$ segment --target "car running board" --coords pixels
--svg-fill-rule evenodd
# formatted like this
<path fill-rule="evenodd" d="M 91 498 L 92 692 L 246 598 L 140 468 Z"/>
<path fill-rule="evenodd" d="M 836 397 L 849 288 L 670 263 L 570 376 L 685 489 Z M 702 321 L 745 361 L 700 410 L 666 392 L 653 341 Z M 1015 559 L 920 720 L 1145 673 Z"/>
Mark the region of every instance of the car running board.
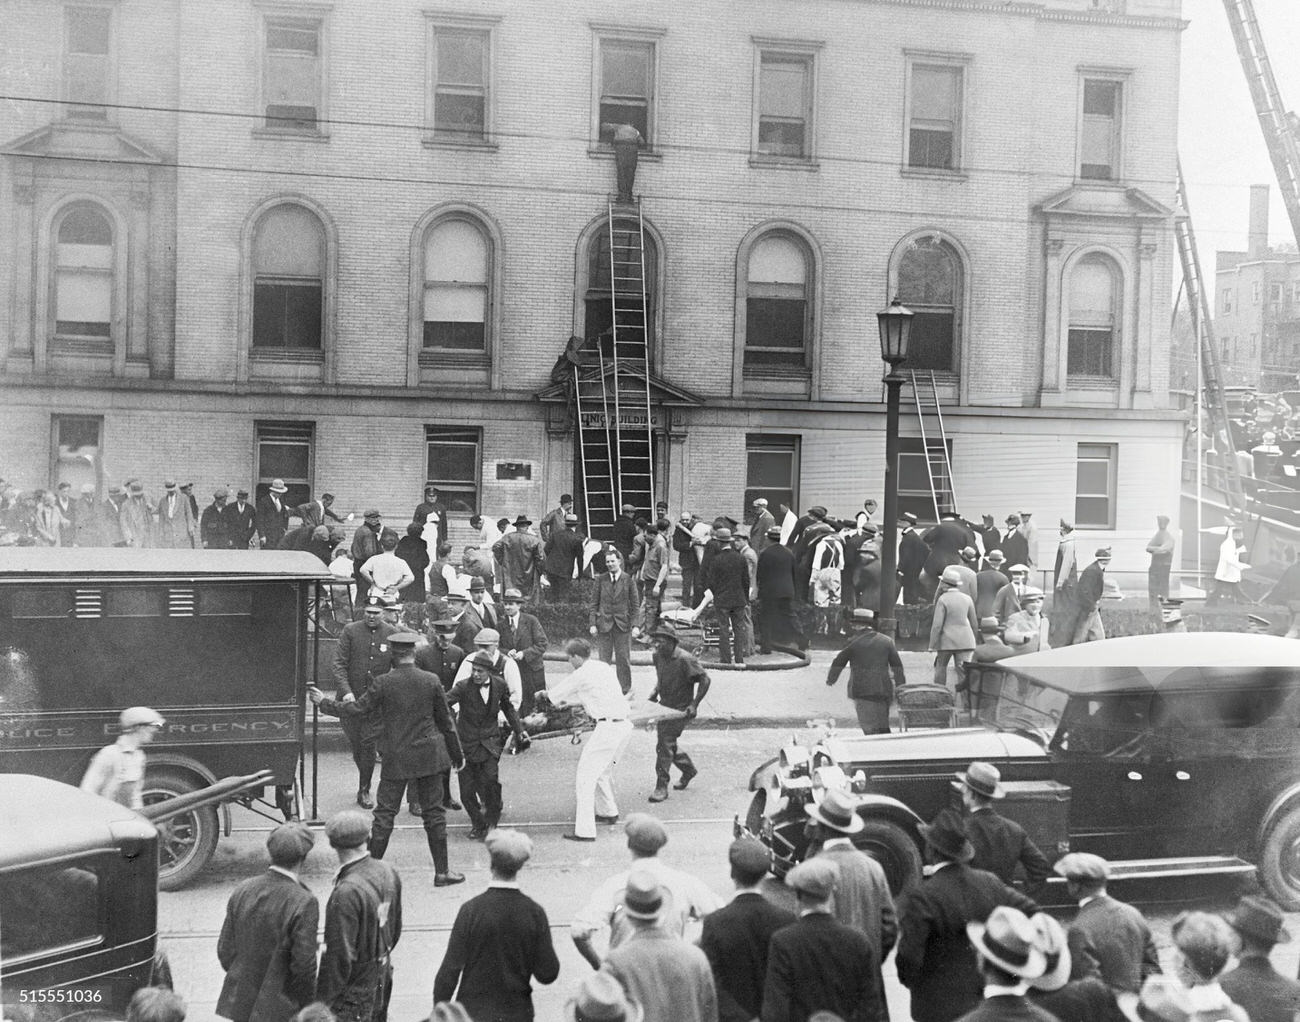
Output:
<path fill-rule="evenodd" d="M 1108 863 L 1111 880 L 1151 879 L 1197 875 L 1223 875 L 1255 873 L 1256 866 L 1235 856 L 1201 856 L 1126 860 L 1113 860 Z M 1049 879 L 1049 883 L 1064 883 L 1064 878 L 1054 876 Z"/>

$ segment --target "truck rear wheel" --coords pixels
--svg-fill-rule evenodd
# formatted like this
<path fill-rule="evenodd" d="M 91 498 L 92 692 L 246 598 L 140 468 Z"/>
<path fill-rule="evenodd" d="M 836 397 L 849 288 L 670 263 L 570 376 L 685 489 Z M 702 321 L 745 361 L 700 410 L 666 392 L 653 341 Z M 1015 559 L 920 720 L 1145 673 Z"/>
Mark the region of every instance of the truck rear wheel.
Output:
<path fill-rule="evenodd" d="M 1294 805 L 1279 814 L 1267 833 L 1258 865 L 1259 877 L 1269 895 L 1283 908 L 1288 911 L 1300 910 L 1300 805 Z"/>
<path fill-rule="evenodd" d="M 863 830 L 851 838 L 855 846 L 879 862 L 885 873 L 891 892 L 895 898 L 905 889 L 919 882 L 922 874 L 922 859 L 920 850 L 905 830 L 896 824 L 883 820 L 866 820 Z"/>
<path fill-rule="evenodd" d="M 159 889 L 166 891 L 177 890 L 185 886 L 203 870 L 214 854 L 218 842 L 220 827 L 217 807 L 211 805 L 200 807 L 157 825 L 159 832 Z M 184 773 L 173 771 L 148 771 L 144 781 L 142 795 L 145 805 L 151 805 L 204 787 L 203 782 Z"/>

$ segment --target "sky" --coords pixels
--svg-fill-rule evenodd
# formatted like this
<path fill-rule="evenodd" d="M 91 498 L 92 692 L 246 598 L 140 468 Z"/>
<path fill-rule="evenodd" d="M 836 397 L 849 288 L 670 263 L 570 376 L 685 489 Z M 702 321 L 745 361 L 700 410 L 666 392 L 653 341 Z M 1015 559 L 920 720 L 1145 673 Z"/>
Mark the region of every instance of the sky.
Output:
<path fill-rule="evenodd" d="M 1244 250 L 1246 245 L 1249 185 L 1266 182 L 1270 187 L 1269 243 L 1295 242 L 1229 27 L 1222 0 L 1183 0 L 1183 17 L 1189 24 L 1183 35 L 1180 98 L 1179 148 L 1202 265 L 1212 287 L 1215 250 Z M 1300 0 L 1254 0 L 1255 9 L 1285 109 L 1300 111 Z"/>

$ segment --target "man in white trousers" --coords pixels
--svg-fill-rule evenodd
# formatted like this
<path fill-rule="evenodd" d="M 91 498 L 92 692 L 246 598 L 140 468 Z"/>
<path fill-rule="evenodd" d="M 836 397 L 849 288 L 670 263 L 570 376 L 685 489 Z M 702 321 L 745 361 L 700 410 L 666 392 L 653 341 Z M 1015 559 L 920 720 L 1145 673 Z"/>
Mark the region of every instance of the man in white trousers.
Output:
<path fill-rule="evenodd" d="M 556 685 L 538 691 L 536 698 L 540 703 L 545 698 L 555 706 L 578 705 L 596 722 L 595 729 L 588 735 L 576 769 L 575 787 L 576 803 L 574 832 L 562 835 L 565 839 L 585 842 L 596 841 L 596 822 L 613 823 L 619 818 L 612 782 L 614 767 L 621 756 L 633 731 L 627 697 L 623 693 L 612 665 L 591 658 L 592 650 L 590 643 L 583 639 L 573 639 L 566 644 L 565 651 L 573 670 L 572 674 Z"/>

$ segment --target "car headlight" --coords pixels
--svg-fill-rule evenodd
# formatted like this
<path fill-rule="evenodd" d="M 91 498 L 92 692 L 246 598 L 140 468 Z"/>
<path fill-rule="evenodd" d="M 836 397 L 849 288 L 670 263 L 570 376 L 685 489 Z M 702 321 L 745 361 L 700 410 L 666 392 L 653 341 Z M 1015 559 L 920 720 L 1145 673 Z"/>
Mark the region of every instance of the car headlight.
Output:
<path fill-rule="evenodd" d="M 791 745 L 782 748 L 779 755 L 779 764 L 781 771 L 789 777 L 795 777 L 808 774 L 811 761 L 811 755 L 807 749 L 798 745 Z"/>
<path fill-rule="evenodd" d="M 836 788 L 844 790 L 850 790 L 849 779 L 840 767 L 833 765 L 817 766 L 813 772 L 813 787 L 815 792 Z"/>

